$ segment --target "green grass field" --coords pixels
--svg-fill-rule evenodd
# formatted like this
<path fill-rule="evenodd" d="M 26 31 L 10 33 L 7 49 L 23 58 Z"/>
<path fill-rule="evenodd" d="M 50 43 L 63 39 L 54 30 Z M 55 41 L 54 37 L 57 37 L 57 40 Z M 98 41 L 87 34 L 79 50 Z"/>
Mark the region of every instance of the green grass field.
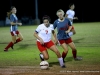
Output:
<path fill-rule="evenodd" d="M 66 58 L 66 63 L 65 63 L 67 67 L 65 70 L 87 70 L 100 71 L 100 23 L 75 23 L 74 26 L 77 33 L 76 35 L 72 36 L 72 38 L 77 48 L 78 54 L 78 56 L 82 56 L 83 58 L 83 60 L 81 61 L 74 61 L 72 57 L 71 49 L 69 47 L 69 52 Z M 0 27 L 0 68 L 3 68 L 7 66 L 34 66 L 39 67 L 40 60 L 39 55 L 39 50 L 37 48 L 36 43 L 36 39 L 33 35 L 34 31 L 37 26 L 33 26 L 35 25 L 31 26 L 19 26 L 19 30 L 22 34 L 24 38 L 25 39 L 21 42 L 14 45 L 14 50 L 13 50 L 10 48 L 8 52 L 4 52 L 4 49 L 11 40 L 10 32 L 9 31 L 10 27 Z M 50 57 L 48 61 L 50 64 L 52 68 L 56 66 L 57 68 L 60 67 L 58 61 L 57 57 L 56 56 L 52 51 L 48 50 L 49 51 L 49 55 Z M 63 49 L 59 46 L 56 47 L 58 47 L 60 52 L 62 53 Z"/>

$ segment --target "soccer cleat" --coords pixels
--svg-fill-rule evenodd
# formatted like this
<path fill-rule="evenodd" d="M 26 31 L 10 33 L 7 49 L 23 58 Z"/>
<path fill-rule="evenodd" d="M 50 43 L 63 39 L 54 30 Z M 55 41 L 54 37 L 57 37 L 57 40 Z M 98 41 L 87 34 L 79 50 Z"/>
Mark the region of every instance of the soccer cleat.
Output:
<path fill-rule="evenodd" d="M 9 50 L 5 49 L 3 50 L 6 52 Z"/>
<path fill-rule="evenodd" d="M 43 54 L 41 53 L 39 54 L 41 61 L 44 61 Z"/>
<path fill-rule="evenodd" d="M 75 61 L 79 61 L 82 60 L 82 57 L 78 57 L 74 58 Z"/>
<path fill-rule="evenodd" d="M 67 67 L 64 65 L 60 67 L 65 68 Z"/>
<path fill-rule="evenodd" d="M 11 49 L 13 49 L 13 46 L 11 46 Z"/>
<path fill-rule="evenodd" d="M 64 64 L 65 62 L 64 57 L 63 59 Z"/>

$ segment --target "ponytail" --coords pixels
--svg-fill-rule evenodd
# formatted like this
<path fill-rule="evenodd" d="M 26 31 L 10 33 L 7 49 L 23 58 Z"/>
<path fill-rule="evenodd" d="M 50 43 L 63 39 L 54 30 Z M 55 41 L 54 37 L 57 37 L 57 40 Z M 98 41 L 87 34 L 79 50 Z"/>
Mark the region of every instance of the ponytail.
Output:
<path fill-rule="evenodd" d="M 11 12 L 13 8 L 16 8 L 13 6 L 12 5 L 9 12 L 7 12 L 7 16 L 9 20 L 10 19 L 10 15 L 13 13 Z"/>
<path fill-rule="evenodd" d="M 9 20 L 10 19 L 10 15 L 13 14 L 11 12 L 7 12 L 7 16 Z"/>

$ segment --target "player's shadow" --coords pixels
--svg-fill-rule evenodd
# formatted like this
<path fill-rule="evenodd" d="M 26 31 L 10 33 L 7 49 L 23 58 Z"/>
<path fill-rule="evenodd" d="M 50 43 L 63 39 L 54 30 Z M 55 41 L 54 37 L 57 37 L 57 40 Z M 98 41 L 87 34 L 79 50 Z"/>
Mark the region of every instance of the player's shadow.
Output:
<path fill-rule="evenodd" d="M 8 44 L 8 42 L 0 42 L 0 44 Z"/>
<path fill-rule="evenodd" d="M 59 64 L 58 60 L 57 62 L 49 62 L 49 66 L 52 67 L 54 65 L 59 65 Z"/>
<path fill-rule="evenodd" d="M 74 43 L 81 43 L 78 41 L 86 39 L 84 38 L 81 38 L 73 40 Z"/>
<path fill-rule="evenodd" d="M 59 61 L 55 62 L 49 62 L 49 66 L 52 67 L 54 65 L 59 65 Z M 73 60 L 73 57 L 66 57 L 65 59 L 65 63 Z"/>
<path fill-rule="evenodd" d="M 73 61 L 75 59 L 72 57 L 66 57 L 65 59 L 65 63 L 68 62 Z M 59 64 L 58 60 L 57 62 L 49 62 L 49 66 L 52 67 L 54 65 L 59 65 Z M 81 57 L 83 56 L 79 56 L 77 57 Z"/>
<path fill-rule="evenodd" d="M 69 62 L 73 60 L 73 57 L 66 57 L 65 60 L 65 62 Z"/>
<path fill-rule="evenodd" d="M 20 44 L 18 49 L 17 47 L 17 50 L 24 49 L 28 48 L 28 46 L 32 46 L 33 45 L 34 47 L 34 44 L 21 44 Z"/>
<path fill-rule="evenodd" d="M 74 58 L 72 57 L 67 57 L 65 60 L 65 62 L 69 62 L 74 60 Z M 82 58 L 81 60 L 76 60 L 79 61 L 83 60 L 83 57 L 81 56 L 76 56 Z"/>

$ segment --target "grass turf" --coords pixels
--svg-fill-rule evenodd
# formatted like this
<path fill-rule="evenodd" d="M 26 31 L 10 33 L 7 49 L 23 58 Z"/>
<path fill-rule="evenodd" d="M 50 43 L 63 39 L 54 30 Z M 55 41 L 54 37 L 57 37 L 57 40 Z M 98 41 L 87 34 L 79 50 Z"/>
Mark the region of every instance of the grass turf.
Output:
<path fill-rule="evenodd" d="M 33 25 L 34 26 L 19 26 L 19 30 L 22 34 L 24 38 L 25 39 L 21 42 L 14 45 L 14 50 L 13 50 L 10 48 L 8 52 L 5 52 L 3 51 L 4 49 L 11 40 L 11 38 L 9 30 L 10 27 L 0 27 L 0 67 L 9 66 L 38 66 L 40 62 L 39 55 L 39 50 L 37 48 L 36 43 L 36 39 L 33 35 L 34 31 L 37 26 Z M 95 66 L 100 67 L 100 23 L 75 23 L 74 26 L 76 31 L 76 35 L 72 36 L 72 38 L 77 48 L 78 52 L 78 56 L 82 56 L 83 58 L 83 60 L 81 61 L 77 61 L 79 62 L 74 61 L 72 57 L 71 49 L 69 47 L 69 51 L 68 54 L 66 58 L 66 64 L 67 66 L 71 66 L 84 67 L 84 66 L 90 69 L 92 68 L 90 67 L 94 65 L 94 70 L 95 68 Z M 49 55 L 50 57 L 48 61 L 51 65 L 59 65 L 58 60 L 56 56 L 52 51 L 48 50 L 49 51 Z M 60 52 L 62 53 L 63 49 L 59 46 L 58 47 Z"/>

